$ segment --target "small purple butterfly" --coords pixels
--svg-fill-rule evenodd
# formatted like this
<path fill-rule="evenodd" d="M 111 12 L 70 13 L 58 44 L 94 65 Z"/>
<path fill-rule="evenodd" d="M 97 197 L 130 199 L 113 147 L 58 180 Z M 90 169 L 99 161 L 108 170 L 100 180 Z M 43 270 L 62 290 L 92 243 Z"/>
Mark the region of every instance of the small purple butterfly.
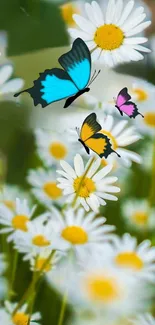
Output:
<path fill-rule="evenodd" d="M 131 118 L 135 118 L 137 115 L 141 115 L 144 119 L 144 116 L 139 112 L 136 104 L 130 101 L 131 97 L 128 93 L 128 90 L 125 86 L 119 93 L 116 100 L 116 104 L 115 106 L 119 111 L 122 116 L 123 116 L 123 113 L 127 115 Z"/>

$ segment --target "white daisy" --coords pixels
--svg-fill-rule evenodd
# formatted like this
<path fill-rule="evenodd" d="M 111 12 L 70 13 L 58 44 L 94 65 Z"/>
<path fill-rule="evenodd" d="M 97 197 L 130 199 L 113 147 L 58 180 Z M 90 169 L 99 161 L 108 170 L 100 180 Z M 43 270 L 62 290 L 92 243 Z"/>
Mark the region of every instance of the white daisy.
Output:
<path fill-rule="evenodd" d="M 24 82 L 23 79 L 19 78 L 16 78 L 9 80 L 10 78 L 13 73 L 13 67 L 12 65 L 7 63 L 7 64 L 2 65 L 0 68 L 0 94 L 1 96 L 6 95 L 10 93 L 14 93 L 19 91 L 24 86 Z"/>
<path fill-rule="evenodd" d="M 31 270 L 36 272 L 40 271 L 38 272 L 42 271 L 46 273 L 52 271 L 56 267 L 58 263 L 61 259 L 63 255 L 62 253 L 58 252 L 55 253 L 51 260 L 48 260 L 49 257 L 51 253 L 51 249 L 47 248 L 47 249 L 45 248 L 39 255 L 37 254 L 36 256 L 32 256 L 30 260 Z"/>
<path fill-rule="evenodd" d="M 71 145 L 67 140 L 65 134 L 63 134 L 55 133 L 39 129 L 35 131 L 36 138 L 37 150 L 40 157 L 43 161 L 46 166 L 50 166 L 53 164 L 57 164 L 59 163 L 61 159 L 67 159 L 70 155 L 72 151 L 71 149 Z"/>
<path fill-rule="evenodd" d="M 155 319 L 151 314 L 147 313 L 145 314 L 144 314 L 136 315 L 138 316 L 134 319 L 132 319 L 132 324 L 137 325 L 155 325 Z"/>
<path fill-rule="evenodd" d="M 148 206 L 148 201 L 144 199 L 135 200 L 126 200 L 122 205 L 122 215 L 124 219 L 128 225 L 131 229 L 136 229 L 144 232 L 148 230 L 153 231 L 154 228 L 155 230 L 155 218 L 154 220 L 155 212 L 155 208 L 152 207 L 151 210 Z"/>
<path fill-rule="evenodd" d="M 24 254 L 24 260 L 28 260 L 37 255 L 42 255 L 45 250 L 50 249 L 51 251 L 56 249 L 64 251 L 68 246 L 69 245 L 65 245 L 64 241 L 59 238 L 53 230 L 50 224 L 50 222 L 43 222 L 43 220 L 38 217 L 33 220 L 33 221 L 28 223 L 27 226 L 28 229 L 27 232 L 21 233 L 21 231 L 17 233 L 17 235 L 15 239 L 15 247 L 20 253 Z"/>
<path fill-rule="evenodd" d="M 68 291 L 69 301 L 77 306 L 77 302 L 81 307 L 91 308 L 93 310 L 98 310 L 102 316 L 107 315 L 111 315 L 111 312 L 114 315 L 128 316 L 132 314 L 140 308 L 145 306 L 143 300 L 145 296 L 144 293 L 145 291 L 143 286 L 138 280 L 121 270 L 111 265 L 106 263 L 104 257 L 102 260 L 102 255 L 98 256 L 94 253 L 91 257 L 87 255 L 81 264 L 82 268 L 81 272 L 75 272 L 66 278 L 66 283 L 64 283 L 64 287 L 66 287 Z M 74 289 L 78 287 L 78 290 Z M 136 298 L 134 293 L 136 292 Z"/>
<path fill-rule="evenodd" d="M 56 209 L 52 207 L 51 226 L 53 230 L 68 244 L 68 248 L 74 248 L 77 254 L 83 253 L 83 251 L 91 250 L 96 248 L 109 239 L 114 235 L 109 233 L 116 228 L 110 225 L 104 225 L 106 218 L 100 217 L 95 218 L 95 214 L 92 212 L 86 214 L 84 208 L 78 209 L 77 213 L 72 209 L 64 210 L 63 215 Z"/>
<path fill-rule="evenodd" d="M 136 277 L 142 278 L 148 281 L 155 281 L 155 247 L 151 247 L 151 243 L 149 240 L 145 240 L 138 245 L 137 243 L 137 239 L 129 234 L 124 234 L 122 238 L 120 238 L 117 236 L 113 236 L 113 243 L 106 245 L 105 250 L 103 245 L 103 251 L 104 259 L 106 254 L 108 260 L 121 269 L 124 269 L 127 273 L 127 271 Z M 101 255 L 102 249 L 100 253 Z"/>
<path fill-rule="evenodd" d="M 35 197 L 45 205 L 50 206 L 54 203 L 58 203 L 59 204 L 63 202 L 63 198 L 62 191 L 61 189 L 57 187 L 56 174 L 51 170 L 46 170 L 42 168 L 39 168 L 35 170 L 30 170 L 27 179 L 29 183 L 33 188 L 31 190 Z"/>
<path fill-rule="evenodd" d="M 16 203 L 16 198 L 20 198 L 18 199 L 23 200 L 25 198 L 29 200 L 28 194 L 25 192 L 20 188 L 14 185 L 6 184 L 4 184 L 0 192 L 0 206 L 3 205 L 7 207 L 8 209 L 13 210 L 15 209 Z"/>
<path fill-rule="evenodd" d="M 116 123 L 115 120 L 112 115 L 108 115 L 104 120 L 104 122 L 101 121 L 102 129 L 100 132 L 108 136 L 112 145 L 113 150 L 117 151 L 117 153 L 122 157 L 120 158 L 119 158 L 115 155 L 116 156 L 112 155 L 107 159 L 107 161 L 113 159 L 113 161 L 118 161 L 118 159 L 119 159 L 119 163 L 123 163 L 126 167 L 130 167 L 133 161 L 139 164 L 143 163 L 142 162 L 142 160 L 140 156 L 136 153 L 125 148 L 123 147 L 126 147 L 138 141 L 141 137 L 136 131 L 135 127 L 131 126 L 127 128 L 128 122 L 127 120 L 122 120 Z"/>
<path fill-rule="evenodd" d="M 92 53 L 92 57 L 93 61 L 99 60 L 103 63 L 111 67 L 118 64 L 125 62 L 142 60 L 144 57 L 140 52 L 149 53 L 149 49 L 141 45 L 147 42 L 147 38 L 143 37 L 134 37 L 138 34 L 145 30 L 151 23 L 151 21 L 147 21 L 143 22 L 146 16 L 143 7 L 134 8 L 134 1 L 130 0 L 126 5 L 120 0 L 108 0 L 107 9 L 104 14 L 96 1 L 92 1 L 91 4 L 87 3 L 85 4 L 85 8 L 87 19 L 77 14 L 72 15 L 74 20 L 80 29 L 71 28 L 69 29 L 70 35 L 74 38 L 81 37 L 87 44 Z"/>
<path fill-rule="evenodd" d="M 1 308 L 0 311 L 0 318 L 2 322 L 2 324 L 9 325 L 27 325 L 29 320 L 30 315 L 29 314 L 27 311 L 28 306 L 29 305 L 25 304 L 13 315 L 13 312 L 16 307 L 17 307 L 17 303 L 11 303 L 8 301 L 6 301 L 5 304 L 5 308 Z M 41 316 L 40 313 L 36 312 L 37 313 L 32 314 L 30 321 L 30 325 L 38 325 L 41 324 L 37 322 L 41 320 Z"/>
<path fill-rule="evenodd" d="M 98 212 L 100 205 L 104 205 L 106 204 L 105 200 L 117 201 L 117 197 L 111 194 L 120 192 L 120 189 L 116 186 L 112 185 L 117 181 L 117 177 L 106 177 L 111 171 L 113 166 L 109 165 L 103 168 L 98 171 L 101 164 L 101 158 L 98 159 L 92 163 L 92 158 L 90 158 L 86 166 L 84 168 L 84 163 L 82 157 L 77 153 L 74 159 L 74 169 L 65 161 L 61 161 L 61 166 L 63 170 L 56 171 L 63 177 L 58 178 L 59 183 L 58 187 L 64 190 L 63 191 L 64 195 L 68 195 L 67 202 L 72 203 L 76 200 L 76 207 L 81 204 L 87 212 L 91 208 L 94 212 Z"/>
<path fill-rule="evenodd" d="M 36 208 L 36 205 L 31 208 L 30 207 L 26 199 L 22 200 L 18 199 L 17 197 L 14 210 L 12 210 L 8 208 L 4 205 L 0 205 L 0 224 L 6 227 L 0 230 L 0 233 L 12 233 L 8 236 L 7 240 L 10 241 L 15 240 L 16 235 L 19 230 L 23 233 L 24 231 L 24 233 L 28 231 L 27 224 L 30 220 L 33 215 Z"/>

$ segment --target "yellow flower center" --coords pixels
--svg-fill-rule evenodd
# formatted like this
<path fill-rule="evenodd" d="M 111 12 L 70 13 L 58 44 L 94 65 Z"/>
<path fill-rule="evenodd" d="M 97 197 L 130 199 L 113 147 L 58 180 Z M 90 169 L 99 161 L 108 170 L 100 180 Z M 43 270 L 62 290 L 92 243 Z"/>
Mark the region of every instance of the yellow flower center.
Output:
<path fill-rule="evenodd" d="M 154 128 L 155 126 L 155 113 L 151 112 L 147 112 L 149 113 L 145 113 L 144 120 L 147 125 Z"/>
<path fill-rule="evenodd" d="M 136 89 L 132 89 L 132 91 L 136 96 L 137 101 L 141 101 L 140 102 L 142 101 L 146 101 L 148 99 L 148 95 L 147 92 L 142 89 L 138 88 L 134 88 Z"/>
<path fill-rule="evenodd" d="M 21 312 L 17 312 L 12 318 L 13 324 L 18 325 L 28 325 L 29 317 L 29 316 Z"/>
<path fill-rule="evenodd" d="M 118 298 L 120 294 L 118 286 L 115 279 L 111 277 L 105 276 L 91 276 L 87 281 L 87 290 L 89 295 L 91 299 L 101 301 L 104 303 L 111 303 L 118 299 Z"/>
<path fill-rule="evenodd" d="M 62 195 L 62 190 L 58 188 L 56 182 L 49 182 L 45 184 L 44 184 L 43 188 L 46 194 L 52 199 L 57 199 L 61 197 Z"/>
<path fill-rule="evenodd" d="M 59 142 L 53 142 L 49 147 L 49 151 L 52 156 L 56 159 L 61 160 L 59 159 L 64 159 L 66 157 L 67 153 L 67 148 L 64 146 L 65 145 Z"/>
<path fill-rule="evenodd" d="M 67 3 L 63 5 L 60 8 L 62 16 L 65 22 L 68 26 L 74 26 L 76 25 L 74 20 L 73 18 L 73 14 L 79 14 L 80 12 L 76 6 L 71 3 Z"/>
<path fill-rule="evenodd" d="M 119 254 L 118 254 L 115 259 L 115 262 L 120 266 L 129 268 L 135 271 L 138 271 L 142 269 L 143 267 L 143 262 L 139 256 L 134 252 L 124 252 Z"/>
<path fill-rule="evenodd" d="M 37 246 L 42 247 L 50 245 L 50 241 L 46 239 L 46 237 L 42 235 L 36 235 L 36 236 L 32 238 L 32 243 Z"/>
<path fill-rule="evenodd" d="M 27 216 L 23 215 L 16 215 L 14 218 L 13 216 L 12 223 L 13 228 L 24 231 L 25 232 L 27 232 L 28 228 L 27 230 L 27 223 L 29 220 L 29 218 Z"/>
<path fill-rule="evenodd" d="M 90 194 L 96 190 L 95 184 L 92 180 L 92 179 L 85 177 L 81 184 L 82 177 L 79 177 L 74 180 L 74 184 L 73 184 L 75 192 L 79 195 L 78 196 L 85 198 L 89 197 Z"/>
<path fill-rule="evenodd" d="M 96 31 L 94 38 L 94 40 L 97 46 L 104 50 L 108 50 L 109 51 L 114 50 L 118 48 L 123 44 L 124 38 L 124 34 L 122 30 L 118 27 L 112 24 L 108 24 L 106 25 L 100 26 Z"/>
<path fill-rule="evenodd" d="M 113 150 L 115 150 L 119 147 L 118 146 L 116 139 L 111 133 L 111 132 L 104 130 L 102 130 L 98 133 L 102 133 L 107 136 L 108 136 L 108 137 L 110 140 Z"/>
<path fill-rule="evenodd" d="M 64 239 L 68 241 L 72 244 L 74 245 L 83 244 L 87 243 L 88 239 L 88 236 L 84 229 L 80 228 L 82 227 L 76 226 L 69 226 L 64 229 L 63 230 L 61 234 L 61 235 Z"/>
<path fill-rule="evenodd" d="M 35 265 L 35 268 L 37 271 L 44 270 L 44 272 L 47 272 L 51 270 L 51 266 L 49 262 L 47 262 L 47 258 L 38 258 Z"/>
<path fill-rule="evenodd" d="M 3 200 L 4 205 L 10 209 L 13 210 L 15 209 L 15 202 L 10 200 Z"/>
<path fill-rule="evenodd" d="M 144 212 L 137 212 L 133 214 L 132 217 L 133 222 L 134 222 L 138 225 L 143 226 L 147 224 L 148 220 L 148 215 Z"/>

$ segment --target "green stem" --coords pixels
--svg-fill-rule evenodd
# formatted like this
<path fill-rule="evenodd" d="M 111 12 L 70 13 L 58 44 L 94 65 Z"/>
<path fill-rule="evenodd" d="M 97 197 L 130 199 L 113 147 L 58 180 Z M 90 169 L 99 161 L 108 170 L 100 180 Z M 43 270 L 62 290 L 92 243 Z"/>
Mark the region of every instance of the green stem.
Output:
<path fill-rule="evenodd" d="M 95 157 L 92 157 L 92 158 L 84 174 L 83 175 L 79 184 L 79 186 L 77 190 L 76 195 L 72 203 L 72 207 L 74 208 L 78 197 L 79 195 L 80 190 L 84 180 L 88 173 L 88 172 L 90 169 L 95 159 Z"/>
<path fill-rule="evenodd" d="M 153 151 L 152 166 L 151 181 L 150 191 L 148 201 L 150 209 L 151 208 L 153 204 L 154 206 L 155 200 L 155 140 L 154 138 Z"/>
<path fill-rule="evenodd" d="M 58 325 L 62 325 L 63 323 L 65 312 L 67 304 L 67 299 L 68 295 L 67 292 L 65 292 L 63 297 L 60 313 L 58 323 Z"/>
<path fill-rule="evenodd" d="M 44 270 L 53 257 L 55 253 L 55 250 L 53 250 L 43 265 L 40 271 L 34 272 L 33 275 L 32 280 L 29 286 L 25 292 L 21 299 L 16 307 L 13 312 L 13 314 L 14 316 L 17 312 L 22 306 L 26 300 L 27 300 L 29 296 L 33 295 L 35 288 L 36 285 L 40 278 L 40 277 L 42 274 Z"/>
<path fill-rule="evenodd" d="M 16 250 L 14 255 L 13 264 L 12 270 L 11 281 L 10 292 L 10 296 L 12 296 L 13 292 L 14 284 L 16 273 L 18 262 L 18 257 L 19 255 L 17 250 Z"/>

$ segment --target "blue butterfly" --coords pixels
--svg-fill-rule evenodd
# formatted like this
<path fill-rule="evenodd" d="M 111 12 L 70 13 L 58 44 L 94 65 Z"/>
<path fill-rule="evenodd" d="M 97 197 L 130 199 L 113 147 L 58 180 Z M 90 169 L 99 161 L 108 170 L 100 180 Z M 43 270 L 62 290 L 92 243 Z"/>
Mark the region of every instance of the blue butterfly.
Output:
<path fill-rule="evenodd" d="M 46 70 L 42 73 L 40 73 L 40 77 L 34 81 L 34 86 L 31 88 L 22 91 L 14 95 L 15 97 L 19 96 L 22 92 L 28 92 L 33 99 L 35 106 L 41 104 L 43 108 L 54 102 L 67 98 L 65 103 L 64 108 L 66 108 L 73 103 L 73 101 L 81 95 L 90 90 L 89 86 L 96 78 L 100 71 L 96 75 L 96 70 L 94 73 L 90 81 L 91 71 L 91 57 L 90 52 L 86 44 L 81 38 L 77 38 L 74 42 L 71 50 L 61 56 L 58 60 L 63 69 L 55 68 Z"/>

